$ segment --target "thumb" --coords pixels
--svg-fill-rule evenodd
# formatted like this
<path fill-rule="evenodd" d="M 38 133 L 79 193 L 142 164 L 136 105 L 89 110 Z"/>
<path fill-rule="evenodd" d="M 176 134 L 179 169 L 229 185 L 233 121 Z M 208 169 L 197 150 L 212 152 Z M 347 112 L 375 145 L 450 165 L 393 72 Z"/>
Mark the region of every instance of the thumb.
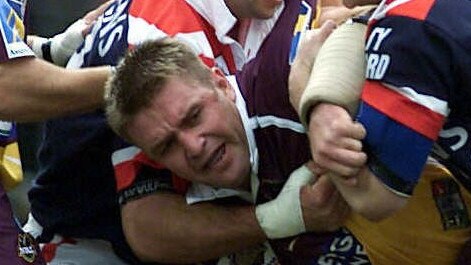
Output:
<path fill-rule="evenodd" d="M 322 206 L 327 204 L 333 196 L 337 193 L 337 189 L 328 176 L 324 175 L 321 175 L 317 180 L 311 187 L 310 192 L 315 195 L 315 202 L 318 206 Z"/>
<path fill-rule="evenodd" d="M 287 181 L 284 186 L 283 190 L 288 189 L 296 188 L 300 188 L 300 187 L 310 183 L 314 180 L 314 175 L 311 171 L 307 166 L 303 165 L 291 173 Z"/>

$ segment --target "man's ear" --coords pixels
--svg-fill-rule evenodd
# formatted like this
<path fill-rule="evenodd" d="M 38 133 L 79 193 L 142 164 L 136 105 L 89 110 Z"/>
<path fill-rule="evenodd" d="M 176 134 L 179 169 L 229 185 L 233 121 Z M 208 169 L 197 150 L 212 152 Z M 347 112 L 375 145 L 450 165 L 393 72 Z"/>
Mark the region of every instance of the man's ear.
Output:
<path fill-rule="evenodd" d="M 235 93 L 234 89 L 228 81 L 225 75 L 222 71 L 222 70 L 216 67 L 211 68 L 212 73 L 212 77 L 217 89 L 218 89 L 227 97 L 232 101 L 235 101 Z"/>

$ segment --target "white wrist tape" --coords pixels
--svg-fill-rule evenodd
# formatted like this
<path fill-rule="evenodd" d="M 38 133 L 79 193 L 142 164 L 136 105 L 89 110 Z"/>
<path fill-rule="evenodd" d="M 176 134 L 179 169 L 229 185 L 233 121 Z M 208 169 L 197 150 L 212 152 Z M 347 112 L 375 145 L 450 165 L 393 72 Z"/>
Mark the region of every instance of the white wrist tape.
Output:
<path fill-rule="evenodd" d="M 53 37 L 49 39 L 39 37 L 33 38 L 32 49 L 34 53 L 39 57 L 51 62 L 57 65 L 65 66 L 69 59 L 79 46 L 83 43 L 84 39 L 82 32 L 85 28 L 87 26 L 83 20 L 79 19 L 70 26 L 62 33 L 58 34 Z"/>
<path fill-rule="evenodd" d="M 42 50 L 42 45 L 47 42 L 49 41 L 49 39 L 37 36 L 28 36 L 28 40 L 30 40 L 31 37 L 31 48 L 35 55 L 40 58 L 44 58 Z"/>
<path fill-rule="evenodd" d="M 292 236 L 306 231 L 302 211 L 300 197 L 300 191 L 301 187 L 313 181 L 314 177 L 313 173 L 305 166 L 301 166 L 291 174 L 277 198 L 268 202 L 257 206 L 255 210 L 256 216 L 258 221 L 268 238 L 272 239 L 281 238 Z"/>
<path fill-rule="evenodd" d="M 359 23 L 352 23 L 346 22 L 337 28 L 327 39 L 320 49 L 313 67 L 309 81 L 299 103 L 300 117 L 303 124 L 307 125 L 309 118 L 309 111 L 316 105 L 322 102 L 332 103 L 343 107 L 347 109 L 351 115 L 355 115 L 357 109 L 358 103 L 365 77 L 366 62 L 364 52 L 364 46 L 366 30 L 366 25 Z"/>

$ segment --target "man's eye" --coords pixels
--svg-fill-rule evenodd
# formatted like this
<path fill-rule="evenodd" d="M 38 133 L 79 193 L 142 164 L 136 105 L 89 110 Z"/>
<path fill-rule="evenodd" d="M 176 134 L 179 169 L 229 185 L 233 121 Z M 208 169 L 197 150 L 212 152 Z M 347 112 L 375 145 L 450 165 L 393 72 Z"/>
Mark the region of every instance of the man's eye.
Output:
<path fill-rule="evenodd" d="M 160 150 L 160 155 L 162 156 L 166 154 L 167 154 L 171 147 L 172 143 L 173 142 L 169 141 L 165 143 L 164 144 Z"/>
<path fill-rule="evenodd" d="M 165 155 L 169 150 L 170 146 L 170 142 L 168 141 L 161 143 L 154 149 L 153 154 L 157 157 L 161 157 Z"/>
<path fill-rule="evenodd" d="M 199 108 L 192 112 L 192 113 L 190 117 L 190 121 L 192 125 L 196 124 L 198 122 L 200 115 L 201 112 Z"/>

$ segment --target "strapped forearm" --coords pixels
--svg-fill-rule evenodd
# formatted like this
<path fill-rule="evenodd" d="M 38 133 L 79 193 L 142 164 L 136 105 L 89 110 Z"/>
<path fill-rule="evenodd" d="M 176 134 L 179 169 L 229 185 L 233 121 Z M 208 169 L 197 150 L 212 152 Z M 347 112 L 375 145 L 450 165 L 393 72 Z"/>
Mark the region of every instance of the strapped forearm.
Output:
<path fill-rule="evenodd" d="M 310 111 L 318 104 L 322 102 L 331 103 L 343 107 L 348 110 L 352 117 L 355 115 L 365 76 L 366 63 L 364 55 L 364 46 L 366 31 L 366 27 L 365 23 L 355 22 L 351 19 L 340 25 L 327 39 L 316 56 L 312 72 L 307 85 L 301 97 L 299 104 L 296 108 L 304 125 L 308 124 Z M 373 10 L 375 6 L 365 6 L 354 9 L 352 13 L 358 16 L 362 16 Z"/>
<path fill-rule="evenodd" d="M 348 22 L 343 24 L 332 33 L 321 48 L 317 56 L 306 88 L 301 97 L 299 109 L 301 121 L 305 124 L 308 124 L 310 111 L 319 103 L 324 102 L 330 103 L 341 106 L 347 109 L 352 116 L 356 113 L 357 106 L 364 81 L 365 74 L 364 39 L 367 26 L 360 23 L 350 23 Z"/>

